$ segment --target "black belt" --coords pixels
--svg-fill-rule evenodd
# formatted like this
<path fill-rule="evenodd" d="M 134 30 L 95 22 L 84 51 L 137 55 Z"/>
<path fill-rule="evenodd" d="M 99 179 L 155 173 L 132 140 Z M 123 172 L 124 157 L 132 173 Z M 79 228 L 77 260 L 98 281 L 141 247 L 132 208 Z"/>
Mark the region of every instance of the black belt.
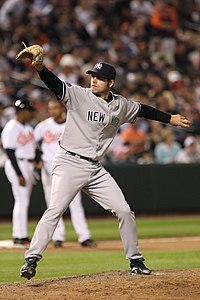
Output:
<path fill-rule="evenodd" d="M 96 161 L 87 157 L 77 154 L 67 150 L 65 150 L 66 152 L 66 154 L 68 154 L 72 156 L 86 160 L 93 163 L 97 163 L 99 161 Z"/>
<path fill-rule="evenodd" d="M 17 158 L 18 160 L 23 161 L 34 162 L 34 159 L 29 159 L 21 158 Z"/>

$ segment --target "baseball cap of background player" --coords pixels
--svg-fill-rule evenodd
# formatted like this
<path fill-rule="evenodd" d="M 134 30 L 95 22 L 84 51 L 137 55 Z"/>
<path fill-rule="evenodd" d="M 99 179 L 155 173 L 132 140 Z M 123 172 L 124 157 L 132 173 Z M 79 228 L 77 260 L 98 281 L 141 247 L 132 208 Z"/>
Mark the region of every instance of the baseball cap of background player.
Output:
<path fill-rule="evenodd" d="M 94 66 L 92 70 L 89 70 L 85 72 L 88 74 L 94 74 L 101 77 L 108 79 L 108 80 L 115 79 L 116 74 L 116 70 L 115 69 L 111 64 L 104 62 L 99 62 Z"/>
<path fill-rule="evenodd" d="M 24 109 L 32 111 L 35 111 L 35 109 L 32 103 L 27 100 L 21 99 L 19 99 L 15 101 L 15 105 L 16 111 L 18 111 Z"/>
<path fill-rule="evenodd" d="M 186 137 L 186 139 L 184 141 L 184 146 L 186 147 L 197 144 L 197 142 L 196 138 L 192 136 L 190 136 Z"/>

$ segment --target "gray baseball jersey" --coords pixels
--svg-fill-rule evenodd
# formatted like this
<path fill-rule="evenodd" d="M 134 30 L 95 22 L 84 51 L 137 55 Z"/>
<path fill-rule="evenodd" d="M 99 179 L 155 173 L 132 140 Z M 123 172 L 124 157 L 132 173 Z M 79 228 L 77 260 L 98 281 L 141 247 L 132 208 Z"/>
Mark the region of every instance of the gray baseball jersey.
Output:
<path fill-rule="evenodd" d="M 134 122 L 140 109 L 140 104 L 134 101 L 130 101 L 122 96 L 114 94 L 112 101 L 108 103 L 101 98 L 94 95 L 89 88 L 83 88 L 79 86 L 67 84 L 68 83 L 63 82 L 63 95 L 60 100 L 63 102 L 66 107 L 68 112 L 66 125 L 60 140 L 60 145 L 65 149 L 90 158 L 94 160 L 100 160 L 105 153 L 111 143 L 119 128 L 123 123 Z M 78 139 L 79 143 L 76 143 Z"/>

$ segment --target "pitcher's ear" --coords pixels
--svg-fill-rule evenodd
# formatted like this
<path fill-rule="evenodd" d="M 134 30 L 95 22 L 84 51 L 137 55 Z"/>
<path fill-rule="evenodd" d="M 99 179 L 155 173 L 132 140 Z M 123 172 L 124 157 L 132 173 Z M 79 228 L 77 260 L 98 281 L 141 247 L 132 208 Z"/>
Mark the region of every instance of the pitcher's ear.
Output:
<path fill-rule="evenodd" d="M 111 89 L 114 85 L 115 81 L 113 79 L 109 81 L 109 86 Z"/>

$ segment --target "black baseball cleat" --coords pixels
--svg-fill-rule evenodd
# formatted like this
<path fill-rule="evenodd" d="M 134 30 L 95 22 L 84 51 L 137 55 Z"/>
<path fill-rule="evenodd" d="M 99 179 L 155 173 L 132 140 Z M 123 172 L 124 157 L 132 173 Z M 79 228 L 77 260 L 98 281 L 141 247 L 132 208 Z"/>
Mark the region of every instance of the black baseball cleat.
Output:
<path fill-rule="evenodd" d="M 27 237 L 25 238 L 14 238 L 13 242 L 15 246 L 16 245 L 29 245 L 31 240 Z"/>
<path fill-rule="evenodd" d="M 60 240 L 55 240 L 57 241 L 53 241 L 55 242 L 53 243 L 55 248 L 59 248 L 63 247 L 63 242 Z"/>
<path fill-rule="evenodd" d="M 26 258 L 25 260 L 25 264 L 21 267 L 20 272 L 20 276 L 25 278 L 29 280 L 33 277 L 35 276 L 36 272 L 37 263 L 38 259 L 38 258 L 34 256 L 32 257 Z"/>
<path fill-rule="evenodd" d="M 130 260 L 130 264 L 131 274 L 134 275 L 149 275 L 151 274 L 151 270 L 146 267 L 143 262 L 144 262 L 144 258 L 140 258 L 138 259 L 132 259 Z"/>
<path fill-rule="evenodd" d="M 96 247 L 96 242 L 95 241 L 91 239 L 88 239 L 84 241 L 79 244 L 83 247 L 90 247 L 88 248 Z"/>

